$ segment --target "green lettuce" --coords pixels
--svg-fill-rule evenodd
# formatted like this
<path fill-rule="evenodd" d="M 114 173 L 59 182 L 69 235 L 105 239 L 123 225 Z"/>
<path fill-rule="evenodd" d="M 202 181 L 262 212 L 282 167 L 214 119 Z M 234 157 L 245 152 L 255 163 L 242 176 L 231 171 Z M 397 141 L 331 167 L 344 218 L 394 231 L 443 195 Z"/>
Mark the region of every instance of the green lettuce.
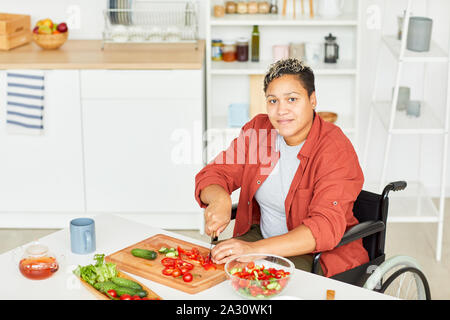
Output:
<path fill-rule="evenodd" d="M 92 285 L 99 282 L 103 282 L 107 281 L 116 276 L 117 276 L 118 272 L 115 263 L 104 263 L 104 254 L 94 254 L 94 260 L 96 261 L 95 265 L 91 264 L 86 266 L 78 266 L 73 272 L 73 273 L 87 282 Z"/>

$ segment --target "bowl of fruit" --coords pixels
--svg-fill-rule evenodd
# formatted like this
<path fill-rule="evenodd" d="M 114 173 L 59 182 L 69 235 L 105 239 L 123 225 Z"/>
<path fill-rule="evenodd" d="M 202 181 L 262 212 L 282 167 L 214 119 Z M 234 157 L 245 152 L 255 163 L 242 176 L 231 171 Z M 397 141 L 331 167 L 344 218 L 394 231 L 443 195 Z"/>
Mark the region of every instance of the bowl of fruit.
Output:
<path fill-rule="evenodd" d="M 44 49 L 50 50 L 59 48 L 65 43 L 68 37 L 68 28 L 66 22 L 58 23 L 54 23 L 51 19 L 47 19 L 39 20 L 36 24 L 33 30 L 33 39 L 37 45 Z"/>
<path fill-rule="evenodd" d="M 291 278 L 295 267 L 291 261 L 285 258 L 279 256 L 267 254 L 245 254 L 237 257 L 227 262 L 224 269 L 229 277 L 232 288 L 239 295 L 248 299 L 269 299 L 278 296 L 285 289 Z"/>

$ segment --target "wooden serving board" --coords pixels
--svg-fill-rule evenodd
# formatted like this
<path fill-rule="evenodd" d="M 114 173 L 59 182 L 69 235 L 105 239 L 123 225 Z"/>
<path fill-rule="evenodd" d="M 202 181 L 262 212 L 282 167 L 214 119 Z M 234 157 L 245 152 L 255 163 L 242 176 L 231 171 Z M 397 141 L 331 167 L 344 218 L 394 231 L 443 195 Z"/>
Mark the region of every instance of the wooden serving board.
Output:
<path fill-rule="evenodd" d="M 162 298 L 150 289 L 135 279 L 119 271 L 118 273 L 118 277 L 119 277 L 131 280 L 141 285 L 144 290 L 147 291 L 149 300 L 162 300 Z M 82 279 L 80 278 L 79 278 L 82 284 L 93 294 L 99 299 L 104 300 L 112 300 L 105 294 L 104 294 L 96 289 L 88 283 Z"/>
<path fill-rule="evenodd" d="M 182 278 L 176 278 L 161 274 L 164 267 L 160 262 L 166 256 L 157 252 L 161 247 L 172 248 L 179 246 L 183 249 L 190 250 L 195 247 L 198 249 L 201 255 L 206 256 L 209 254 L 209 248 L 202 247 L 192 243 L 161 234 L 158 234 L 154 236 L 137 243 L 105 257 L 106 261 L 115 263 L 119 269 L 128 272 L 190 294 L 195 294 L 218 284 L 227 279 L 223 265 L 217 265 L 217 269 L 207 271 L 198 263 L 186 259 L 185 261 L 192 263 L 195 267 L 190 271 L 194 279 L 190 282 L 184 282 Z M 131 254 L 131 250 L 137 248 L 151 250 L 159 253 L 155 260 L 149 260 L 135 257 Z"/>

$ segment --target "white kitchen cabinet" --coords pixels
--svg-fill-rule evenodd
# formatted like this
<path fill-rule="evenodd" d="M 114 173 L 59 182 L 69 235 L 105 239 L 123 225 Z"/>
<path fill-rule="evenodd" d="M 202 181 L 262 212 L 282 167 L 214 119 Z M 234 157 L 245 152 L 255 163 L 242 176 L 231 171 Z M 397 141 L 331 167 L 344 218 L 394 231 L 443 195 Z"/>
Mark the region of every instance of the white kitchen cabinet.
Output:
<path fill-rule="evenodd" d="M 88 212 L 117 212 L 126 214 L 139 213 L 202 213 L 194 198 L 195 176 L 202 167 L 203 97 L 202 70 L 127 71 L 94 71 L 81 71 L 83 127 L 86 177 L 86 199 Z M 197 221 L 191 221 L 191 226 L 198 226 Z M 184 216 L 192 220 L 192 216 Z"/>
<path fill-rule="evenodd" d="M 45 212 L 84 212 L 84 206 L 81 133 L 81 124 L 79 90 L 79 71 L 59 70 L 47 70 L 45 74 L 45 95 L 44 134 L 40 136 L 12 134 L 7 132 L 4 119 L 6 104 L 6 71 L 0 71 L 0 112 L 1 116 L 0 129 L 0 213 Z M 10 225 L 7 220 L 19 215 L 1 215 L 1 225 Z"/>

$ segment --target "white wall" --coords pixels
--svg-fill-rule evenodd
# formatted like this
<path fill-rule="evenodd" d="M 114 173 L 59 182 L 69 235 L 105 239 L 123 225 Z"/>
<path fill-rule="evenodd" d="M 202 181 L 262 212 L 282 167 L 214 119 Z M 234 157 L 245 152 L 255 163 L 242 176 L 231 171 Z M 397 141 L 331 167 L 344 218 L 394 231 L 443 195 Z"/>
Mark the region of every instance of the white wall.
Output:
<path fill-rule="evenodd" d="M 18 0 L 10 1 L 1 0 L 0 5 L 0 12 L 21 13 L 31 14 L 33 23 L 42 18 L 49 17 L 57 22 L 62 21 L 77 22 L 76 13 L 79 12 L 79 27 L 70 29 L 70 39 L 100 39 L 104 23 L 102 11 L 106 8 L 107 0 Z M 426 185 L 432 189 L 434 195 L 438 195 L 440 182 L 441 158 L 443 147 L 441 136 L 394 136 L 391 151 L 388 174 L 388 180 L 404 179 L 411 180 L 423 179 Z M 372 24 L 368 27 L 367 23 L 375 21 L 373 16 L 363 13 L 362 22 L 361 106 L 360 112 L 361 130 L 360 150 L 363 150 L 367 125 L 377 57 L 377 51 L 380 45 L 380 38 L 381 30 Z M 423 75 L 421 66 L 407 66 L 402 83 L 412 88 L 412 99 L 420 99 L 424 94 L 427 99 L 431 99 L 437 111 L 443 113 L 445 102 L 444 96 L 447 85 L 447 65 L 441 64 L 428 67 L 426 74 L 426 91 L 422 92 Z M 414 0 L 413 14 L 418 15 L 425 15 L 433 18 L 433 38 L 439 45 L 447 51 L 449 47 L 450 13 L 450 0 Z M 397 30 L 397 15 L 401 14 L 406 5 L 407 0 L 360 0 L 364 13 L 368 7 L 379 9 L 381 21 L 384 21 L 383 27 L 384 33 L 395 34 Z M 386 137 L 380 123 L 375 122 L 374 126 L 373 137 L 368 165 L 365 169 L 366 181 L 376 181 L 380 174 Z M 386 54 L 382 55 L 383 73 L 381 92 L 387 97 L 393 85 L 396 70 L 396 66 L 391 56 Z M 200 0 L 200 37 L 204 37 L 205 31 L 204 17 L 206 8 L 204 1 Z M 446 180 L 448 193 L 450 197 L 450 156 L 449 161 Z M 418 165 L 421 157 L 423 165 L 423 171 L 418 173 Z M 386 2 L 390 8 L 384 12 L 383 7 Z M 425 3 L 429 3 L 428 13 Z"/>

